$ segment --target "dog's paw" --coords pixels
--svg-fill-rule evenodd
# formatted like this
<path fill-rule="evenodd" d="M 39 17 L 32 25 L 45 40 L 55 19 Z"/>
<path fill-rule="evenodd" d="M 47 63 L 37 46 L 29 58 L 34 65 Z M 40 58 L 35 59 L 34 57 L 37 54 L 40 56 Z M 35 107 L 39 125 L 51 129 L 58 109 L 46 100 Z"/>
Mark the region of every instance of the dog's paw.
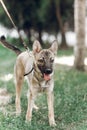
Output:
<path fill-rule="evenodd" d="M 31 126 L 31 121 L 29 121 L 25 120 L 25 123 Z"/>
<path fill-rule="evenodd" d="M 56 125 L 55 121 L 54 120 L 49 122 L 50 126 L 55 127 Z"/>
<path fill-rule="evenodd" d="M 31 122 L 31 120 L 32 116 L 30 116 L 27 112 L 26 117 L 26 122 Z"/>
<path fill-rule="evenodd" d="M 20 116 L 21 112 L 21 109 L 17 109 L 19 110 L 16 110 L 16 116 Z"/>
<path fill-rule="evenodd" d="M 34 103 L 33 107 L 37 112 L 39 110 L 39 106 L 38 108 Z"/>

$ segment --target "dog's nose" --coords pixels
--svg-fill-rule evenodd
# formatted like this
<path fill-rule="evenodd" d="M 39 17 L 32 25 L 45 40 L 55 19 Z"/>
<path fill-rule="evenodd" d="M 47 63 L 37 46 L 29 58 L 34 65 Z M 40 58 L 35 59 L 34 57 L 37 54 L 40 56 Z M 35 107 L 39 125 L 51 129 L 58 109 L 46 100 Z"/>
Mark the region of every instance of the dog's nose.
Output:
<path fill-rule="evenodd" d="M 45 74 L 51 74 L 52 73 L 52 69 L 46 69 L 45 72 Z"/>

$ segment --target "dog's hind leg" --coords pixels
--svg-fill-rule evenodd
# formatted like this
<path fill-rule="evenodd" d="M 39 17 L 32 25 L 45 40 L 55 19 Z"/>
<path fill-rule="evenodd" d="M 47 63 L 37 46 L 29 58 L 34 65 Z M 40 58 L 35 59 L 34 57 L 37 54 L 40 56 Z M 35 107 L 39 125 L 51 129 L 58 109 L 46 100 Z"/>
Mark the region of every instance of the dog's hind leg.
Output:
<path fill-rule="evenodd" d="M 18 66 L 18 69 L 16 65 L 15 70 L 15 80 L 16 94 L 16 101 L 15 99 L 16 107 L 16 115 L 20 115 L 21 111 L 20 99 L 22 86 L 24 77 L 23 74 L 23 69 L 20 69 Z"/>
<path fill-rule="evenodd" d="M 15 100 L 16 106 L 16 115 L 19 115 L 21 112 L 20 100 L 21 90 L 23 81 L 23 77 L 19 77 L 17 80 L 16 87 L 16 102 Z"/>

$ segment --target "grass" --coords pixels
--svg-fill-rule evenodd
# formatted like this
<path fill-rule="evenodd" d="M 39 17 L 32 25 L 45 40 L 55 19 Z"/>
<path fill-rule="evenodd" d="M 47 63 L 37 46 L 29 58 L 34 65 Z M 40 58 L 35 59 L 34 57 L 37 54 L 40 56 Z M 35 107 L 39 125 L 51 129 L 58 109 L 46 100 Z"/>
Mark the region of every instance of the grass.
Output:
<path fill-rule="evenodd" d="M 39 111 L 33 111 L 33 115 L 31 125 L 29 123 L 25 123 L 25 116 L 27 108 L 27 99 L 26 95 L 27 91 L 27 84 L 25 80 L 23 87 L 21 100 L 22 102 L 21 104 L 22 108 L 22 112 L 21 116 L 17 117 L 13 113 L 15 110 L 15 90 L 13 78 L 11 80 L 7 81 L 5 81 L 1 80 L 1 77 L 10 73 L 11 74 L 13 74 L 13 70 L 15 61 L 16 59 L 16 55 L 12 52 L 7 49 L 0 46 L 0 87 L 7 88 L 7 89 L 12 95 L 12 99 L 10 103 L 6 106 L 4 106 L 8 114 L 6 115 L 1 112 L 0 113 L 0 130 L 11 130 L 9 129 L 16 130 L 87 130 L 87 73 L 85 72 L 80 72 L 73 69 L 68 66 L 58 65 L 56 65 L 55 76 L 54 75 L 55 82 L 55 86 L 54 90 L 55 100 L 54 104 L 55 114 L 55 118 L 57 126 L 55 127 L 54 128 L 49 126 L 47 112 L 48 114 L 47 105 L 46 96 L 45 94 L 38 97 L 36 102 L 39 107 Z M 72 50 L 68 51 L 69 50 L 65 51 L 61 50 L 63 51 L 59 51 L 59 56 L 72 54 Z"/>

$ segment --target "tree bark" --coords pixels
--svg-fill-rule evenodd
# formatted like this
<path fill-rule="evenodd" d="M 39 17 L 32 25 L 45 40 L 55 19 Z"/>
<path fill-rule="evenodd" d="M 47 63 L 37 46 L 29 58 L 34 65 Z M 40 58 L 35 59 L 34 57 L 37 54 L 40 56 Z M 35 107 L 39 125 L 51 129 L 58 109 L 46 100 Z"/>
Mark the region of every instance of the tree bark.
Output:
<path fill-rule="evenodd" d="M 85 56 L 85 18 L 86 12 L 86 8 L 85 4 L 86 6 L 85 0 L 75 0 L 74 7 L 74 21 L 75 19 L 74 23 L 75 21 L 75 26 L 76 40 L 76 44 L 74 50 L 75 59 L 74 62 L 74 67 L 79 70 L 84 70 L 85 68 L 84 62 Z"/>
<path fill-rule="evenodd" d="M 38 37 L 39 43 L 40 41 L 41 45 L 43 45 L 42 36 L 42 30 L 40 28 L 38 31 L 39 36 Z"/>
<path fill-rule="evenodd" d="M 60 28 L 62 39 L 61 43 L 61 47 L 65 47 L 66 49 L 67 46 L 65 34 L 65 31 L 62 19 L 60 11 L 60 9 L 59 5 L 55 3 L 56 11 L 56 15 L 58 23 Z"/>

